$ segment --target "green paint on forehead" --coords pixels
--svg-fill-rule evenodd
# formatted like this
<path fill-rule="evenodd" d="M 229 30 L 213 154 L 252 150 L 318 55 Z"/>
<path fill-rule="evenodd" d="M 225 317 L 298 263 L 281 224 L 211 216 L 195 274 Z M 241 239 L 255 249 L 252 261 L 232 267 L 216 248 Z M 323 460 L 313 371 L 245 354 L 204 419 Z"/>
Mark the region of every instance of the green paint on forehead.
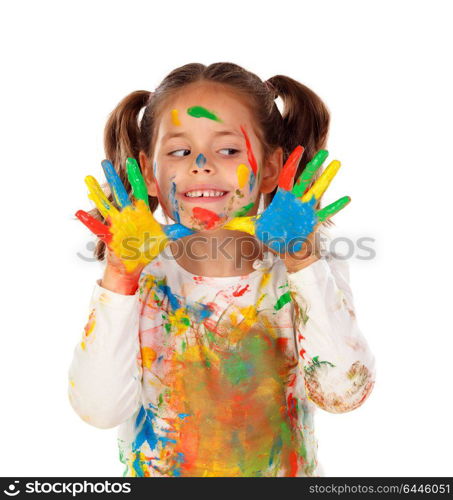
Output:
<path fill-rule="evenodd" d="M 206 118 L 210 119 L 214 121 L 220 122 L 222 121 L 214 112 L 210 111 L 203 107 L 199 106 L 195 106 L 187 109 L 187 114 L 193 117 L 198 118 Z"/>

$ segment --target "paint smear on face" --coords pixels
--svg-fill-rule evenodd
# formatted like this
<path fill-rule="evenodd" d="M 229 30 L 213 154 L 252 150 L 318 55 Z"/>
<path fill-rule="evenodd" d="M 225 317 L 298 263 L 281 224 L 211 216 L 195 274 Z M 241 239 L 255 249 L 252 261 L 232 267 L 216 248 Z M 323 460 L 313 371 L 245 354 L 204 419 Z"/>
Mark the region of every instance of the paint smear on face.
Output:
<path fill-rule="evenodd" d="M 204 208 L 200 207 L 194 207 L 192 211 L 193 215 L 206 229 L 210 229 L 214 227 L 216 223 L 220 222 L 220 217 L 216 213 Z"/>
<path fill-rule="evenodd" d="M 176 222 L 180 223 L 179 207 L 178 202 L 176 199 L 176 185 L 173 181 L 170 193 L 170 200 L 172 207 L 173 216 Z"/>
<path fill-rule="evenodd" d="M 241 130 L 244 136 L 246 143 L 248 160 L 255 176 L 256 176 L 257 172 L 257 163 L 252 149 L 250 140 L 248 135 L 244 127 L 240 126 Z"/>
<path fill-rule="evenodd" d="M 205 108 L 201 106 L 195 106 L 187 109 L 187 114 L 190 116 L 197 118 L 206 118 L 210 119 L 214 121 L 221 122 L 221 120 L 214 112 L 210 111 Z"/>
<path fill-rule="evenodd" d="M 181 124 L 180 119 L 179 121 L 178 111 L 177 109 L 173 109 L 172 111 L 171 109 L 171 118 L 173 125 L 178 126 L 182 125 Z"/>
<path fill-rule="evenodd" d="M 253 189 L 255 184 L 256 178 L 256 177 L 253 172 L 251 172 L 249 182 L 249 190 L 251 193 Z"/>
<path fill-rule="evenodd" d="M 246 165 L 242 164 L 239 164 L 236 171 L 239 185 L 239 188 L 242 189 L 245 185 L 249 176 L 249 170 Z"/>
<path fill-rule="evenodd" d="M 196 159 L 196 163 L 198 168 L 203 169 L 205 164 L 206 164 L 207 160 L 205 156 L 204 155 L 200 153 L 197 157 Z"/>
<path fill-rule="evenodd" d="M 241 209 L 234 213 L 234 217 L 240 217 L 245 216 L 254 205 L 254 202 L 252 202 L 242 207 Z"/>

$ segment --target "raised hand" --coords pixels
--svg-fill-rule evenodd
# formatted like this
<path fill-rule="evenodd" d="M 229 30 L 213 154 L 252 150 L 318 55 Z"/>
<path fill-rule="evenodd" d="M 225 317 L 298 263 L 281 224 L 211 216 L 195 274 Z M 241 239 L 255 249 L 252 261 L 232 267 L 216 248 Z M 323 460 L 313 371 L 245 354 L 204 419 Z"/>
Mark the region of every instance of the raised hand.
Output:
<path fill-rule="evenodd" d="M 120 259 L 127 273 L 131 273 L 144 266 L 152 260 L 163 250 L 170 240 L 178 239 L 193 233 L 194 231 L 180 224 L 162 225 L 156 221 L 149 207 L 147 188 L 137 163 L 135 159 L 128 158 L 126 164 L 128 179 L 132 188 L 132 195 L 136 199 L 132 202 L 120 178 L 111 163 L 107 160 L 102 161 L 102 166 L 118 209 L 109 201 L 94 177 L 86 176 L 85 182 L 89 190 L 89 197 L 94 203 L 108 224 L 102 223 L 83 210 L 79 210 L 75 215 L 96 235 L 105 242 L 110 252 Z"/>
<path fill-rule="evenodd" d="M 336 160 L 332 161 L 310 189 L 306 190 L 311 182 L 314 175 L 328 156 L 328 152 L 321 149 L 306 166 L 295 185 L 293 187 L 294 177 L 304 150 L 303 146 L 297 146 L 288 159 L 279 175 L 278 189 L 268 207 L 259 215 L 234 218 L 222 227 L 233 230 L 240 230 L 254 235 L 271 249 L 278 253 L 297 252 L 301 249 L 303 244 L 318 224 L 331 217 L 343 208 L 351 201 L 349 196 L 344 196 L 333 203 L 318 211 L 314 208 L 317 202 L 326 190 L 340 167 L 340 162 Z"/>

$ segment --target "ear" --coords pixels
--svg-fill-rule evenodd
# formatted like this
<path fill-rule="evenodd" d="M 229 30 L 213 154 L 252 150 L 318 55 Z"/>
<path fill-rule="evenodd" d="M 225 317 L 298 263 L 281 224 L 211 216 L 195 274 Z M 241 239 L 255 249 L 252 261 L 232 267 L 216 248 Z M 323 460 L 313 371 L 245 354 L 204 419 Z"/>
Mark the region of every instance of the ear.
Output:
<path fill-rule="evenodd" d="M 148 157 L 143 151 L 139 151 L 139 161 L 142 173 L 148 190 L 148 194 L 151 196 L 157 197 L 157 190 L 156 183 L 154 177 L 153 170 L 150 159 Z"/>
<path fill-rule="evenodd" d="M 263 166 L 263 174 L 260 186 L 260 193 L 270 193 L 274 190 L 278 183 L 278 179 L 282 168 L 283 162 L 283 150 L 280 146 L 272 152 L 267 160 Z"/>

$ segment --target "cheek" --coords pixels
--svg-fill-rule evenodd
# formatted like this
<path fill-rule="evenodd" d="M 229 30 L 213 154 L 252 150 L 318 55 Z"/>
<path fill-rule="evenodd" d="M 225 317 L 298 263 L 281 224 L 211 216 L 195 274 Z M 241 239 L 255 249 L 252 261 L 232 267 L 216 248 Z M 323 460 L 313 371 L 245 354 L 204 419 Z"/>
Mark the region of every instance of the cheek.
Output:
<path fill-rule="evenodd" d="M 257 178 L 253 170 L 245 164 L 242 163 L 237 166 L 236 173 L 236 178 L 239 190 L 245 195 L 251 194 L 255 187 Z"/>

